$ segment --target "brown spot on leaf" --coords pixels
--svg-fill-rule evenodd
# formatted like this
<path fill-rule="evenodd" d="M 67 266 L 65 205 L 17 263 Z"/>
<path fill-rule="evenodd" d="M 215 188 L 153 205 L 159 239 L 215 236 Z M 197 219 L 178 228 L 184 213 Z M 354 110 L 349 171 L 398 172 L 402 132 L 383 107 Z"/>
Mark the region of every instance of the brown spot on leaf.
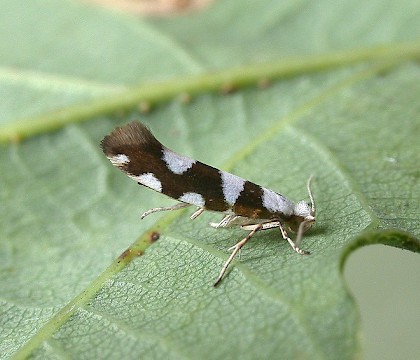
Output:
<path fill-rule="evenodd" d="M 226 83 L 222 85 L 221 90 L 220 90 L 222 95 L 226 95 L 234 93 L 237 89 L 235 85 L 232 83 Z"/>
<path fill-rule="evenodd" d="M 123 253 L 120 254 L 119 259 L 120 261 L 125 259 L 131 255 L 132 250 L 129 248 L 130 249 L 126 249 Z"/>
<path fill-rule="evenodd" d="M 187 104 L 191 103 L 192 99 L 192 98 L 191 94 L 187 93 L 188 92 L 184 92 L 179 95 L 179 99 L 182 104 Z"/>
<path fill-rule="evenodd" d="M 160 237 L 160 233 L 155 231 L 151 233 L 150 236 L 150 242 L 153 243 L 157 241 Z"/>
<path fill-rule="evenodd" d="M 152 104 L 150 102 L 144 101 L 138 105 L 138 111 L 139 109 L 140 113 L 145 114 L 150 113 L 150 112 L 152 108 Z"/>
<path fill-rule="evenodd" d="M 267 78 L 263 78 L 258 81 L 258 86 L 260 89 L 264 89 L 268 88 L 271 84 L 270 80 Z"/>

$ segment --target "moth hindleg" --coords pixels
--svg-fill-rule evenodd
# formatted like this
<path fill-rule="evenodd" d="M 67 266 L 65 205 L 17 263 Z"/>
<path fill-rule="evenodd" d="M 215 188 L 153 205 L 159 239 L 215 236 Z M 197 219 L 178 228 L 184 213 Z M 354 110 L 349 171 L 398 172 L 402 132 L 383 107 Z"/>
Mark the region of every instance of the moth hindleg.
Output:
<path fill-rule="evenodd" d="M 151 214 L 157 212 L 165 211 L 176 210 L 188 207 L 189 206 L 191 206 L 191 204 L 183 203 L 178 203 L 172 206 L 152 208 L 148 210 L 141 215 L 141 219 L 142 219 Z"/>
<path fill-rule="evenodd" d="M 219 223 L 210 223 L 210 227 L 211 226 L 215 228 L 219 228 L 228 227 L 233 224 L 236 219 L 240 217 L 236 215 L 228 214 L 230 215 L 225 215 Z"/>

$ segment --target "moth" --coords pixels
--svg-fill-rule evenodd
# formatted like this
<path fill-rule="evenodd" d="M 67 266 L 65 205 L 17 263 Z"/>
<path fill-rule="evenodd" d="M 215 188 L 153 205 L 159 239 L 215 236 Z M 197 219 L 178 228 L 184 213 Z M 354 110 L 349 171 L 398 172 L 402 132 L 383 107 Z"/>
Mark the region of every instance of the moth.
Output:
<path fill-rule="evenodd" d="M 160 143 L 146 126 L 139 122 L 132 122 L 122 127 L 118 127 L 101 141 L 101 148 L 112 164 L 138 183 L 179 201 L 174 206 L 153 208 L 142 214 L 141 219 L 155 212 L 181 209 L 191 206 L 196 207 L 196 211 L 191 215 L 191 219 L 195 219 L 206 210 L 224 213 L 223 218 L 217 223 L 210 223 L 211 227 L 218 228 L 237 226 L 249 231 L 248 235 L 228 250 L 232 252 L 219 273 L 214 286 L 218 285 L 223 278 L 231 262 L 253 235 L 259 231 L 276 228 L 280 230 L 281 235 L 298 254 L 304 255 L 310 253 L 298 247 L 304 233 L 315 223 L 316 211 L 315 203 L 311 188 L 312 175 L 308 180 L 307 187 L 310 200 L 310 205 L 303 200 L 295 203 L 283 195 L 227 172 L 218 169 L 172 151 Z M 289 237 L 288 231 L 296 233 L 295 242 Z"/>

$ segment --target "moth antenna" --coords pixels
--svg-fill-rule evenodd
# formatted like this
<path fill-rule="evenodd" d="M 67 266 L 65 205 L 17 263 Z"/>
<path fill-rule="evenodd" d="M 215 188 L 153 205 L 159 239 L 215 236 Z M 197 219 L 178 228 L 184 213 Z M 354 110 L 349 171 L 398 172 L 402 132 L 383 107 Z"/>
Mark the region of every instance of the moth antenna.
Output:
<path fill-rule="evenodd" d="M 315 202 L 311 188 L 313 177 L 314 179 L 314 175 L 312 174 L 311 174 L 307 182 L 307 188 L 311 203 L 311 215 L 314 216 L 315 216 L 316 212 L 316 207 Z"/>

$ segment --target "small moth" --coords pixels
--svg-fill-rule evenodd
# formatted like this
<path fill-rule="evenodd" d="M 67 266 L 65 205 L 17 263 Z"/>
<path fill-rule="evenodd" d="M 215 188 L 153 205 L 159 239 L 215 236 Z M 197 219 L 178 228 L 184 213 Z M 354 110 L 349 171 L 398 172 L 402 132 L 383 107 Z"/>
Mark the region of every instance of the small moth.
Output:
<path fill-rule="evenodd" d="M 124 126 L 117 128 L 102 140 L 101 145 L 103 151 L 112 164 L 117 167 L 138 183 L 179 201 L 174 206 L 153 208 L 145 212 L 141 218 L 153 213 L 161 211 L 181 209 L 190 206 L 194 206 L 198 209 L 191 215 L 191 219 L 195 219 L 206 210 L 224 213 L 224 217 L 217 223 L 210 223 L 212 227 L 218 228 L 234 226 L 239 226 L 243 229 L 250 231 L 247 236 L 229 249 L 232 253 L 222 268 L 214 285 L 219 284 L 233 259 L 257 231 L 278 228 L 282 236 L 298 254 L 304 255 L 310 253 L 299 248 L 298 245 L 303 235 L 315 222 L 316 209 L 311 189 L 311 176 L 308 180 L 307 187 L 311 204 L 307 204 L 304 200 L 295 203 L 278 193 L 253 183 L 235 175 L 217 169 L 188 157 L 178 154 L 161 144 L 153 135 L 147 127 L 138 122 L 132 122 Z M 287 230 L 298 233 L 294 242 L 288 235 Z"/>

